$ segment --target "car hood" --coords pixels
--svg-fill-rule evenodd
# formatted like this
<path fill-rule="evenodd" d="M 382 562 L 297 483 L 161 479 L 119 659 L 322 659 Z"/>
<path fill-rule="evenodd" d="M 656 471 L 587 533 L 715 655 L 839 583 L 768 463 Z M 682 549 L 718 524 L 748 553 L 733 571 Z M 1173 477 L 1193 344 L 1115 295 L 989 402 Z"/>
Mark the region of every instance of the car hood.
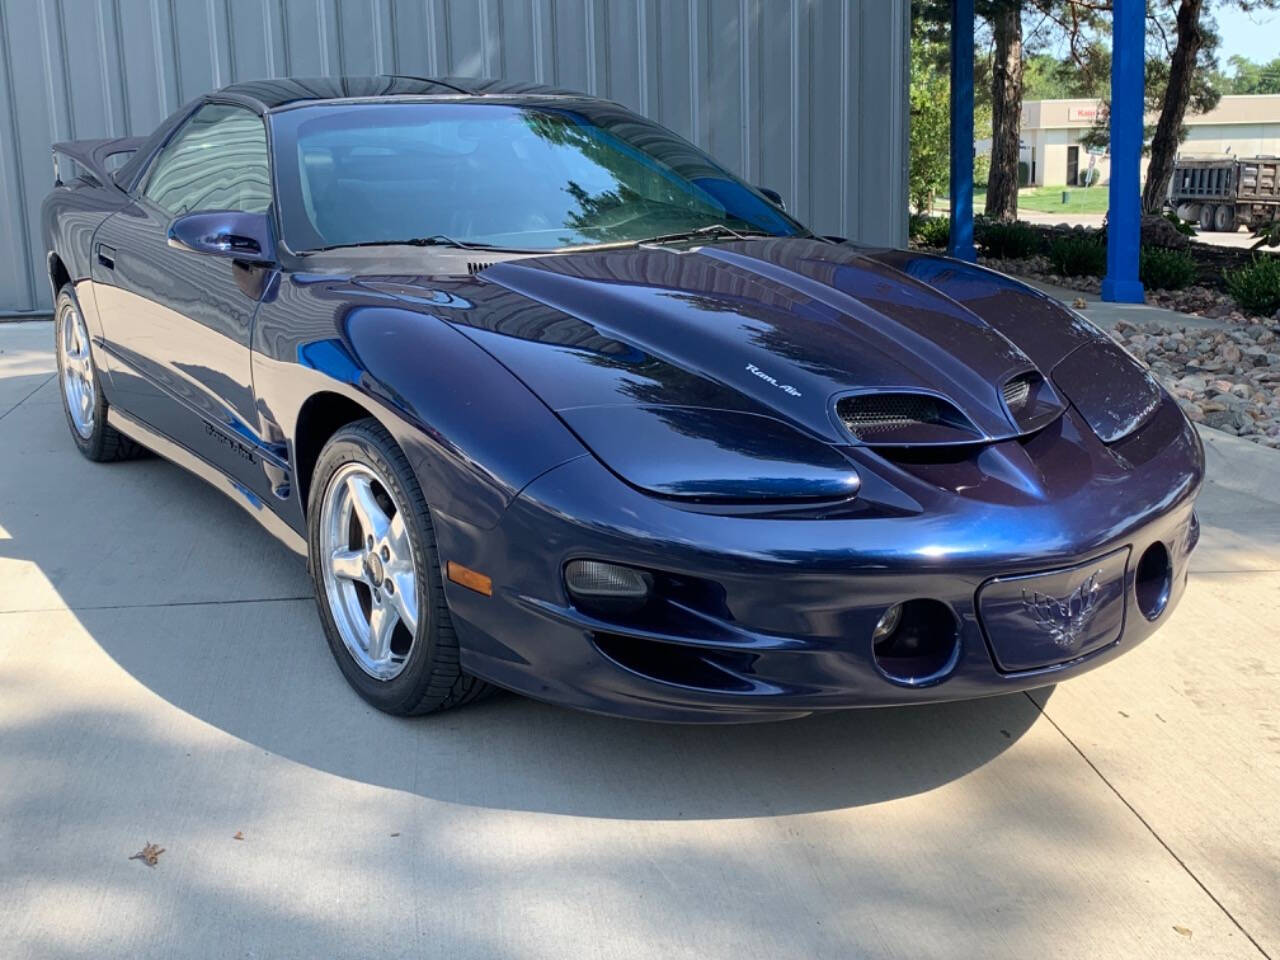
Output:
<path fill-rule="evenodd" d="M 475 265 L 476 276 L 437 303 L 440 314 L 485 348 L 550 406 L 600 458 L 643 488 L 677 493 L 723 487 L 749 497 L 764 489 L 803 489 L 812 497 L 857 487 L 839 450 L 864 443 L 837 410 L 842 398 L 890 394 L 935 397 L 967 422 L 954 441 L 987 442 L 1018 436 L 1057 417 L 1065 406 L 1053 389 L 1052 369 L 1075 350 L 1100 338 L 1097 330 L 1039 292 L 994 272 L 945 258 L 798 238 L 772 238 L 692 246 L 663 246 L 580 252 Z M 1042 415 L 1035 425 L 1017 421 L 1001 388 L 1018 376 L 1034 376 L 1044 386 Z M 671 489 L 654 479 L 653 451 L 683 456 L 687 490 Z M 700 484 L 698 463 L 721 462 Z M 906 445 L 943 441 L 929 433 Z M 686 450 L 691 437 L 705 446 Z"/>

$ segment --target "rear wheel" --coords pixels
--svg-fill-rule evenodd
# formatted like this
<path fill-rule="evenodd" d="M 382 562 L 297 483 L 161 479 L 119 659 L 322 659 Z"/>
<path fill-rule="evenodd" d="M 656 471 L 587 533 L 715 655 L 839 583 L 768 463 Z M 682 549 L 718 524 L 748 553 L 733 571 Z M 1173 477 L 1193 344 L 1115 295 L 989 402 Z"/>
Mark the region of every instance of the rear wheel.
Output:
<path fill-rule="evenodd" d="M 87 325 L 71 285 L 66 285 L 58 293 L 55 310 L 55 334 L 59 384 L 62 402 L 73 439 L 81 453 L 90 460 L 104 462 L 131 458 L 142 452 L 142 448 L 107 424 L 108 403 L 102 390 L 99 376 L 93 359 Z"/>
<path fill-rule="evenodd" d="M 1215 222 L 1217 206 L 1212 204 L 1205 204 L 1201 206 L 1200 219 L 1200 225 L 1202 230 L 1209 231 L 1215 230 Z"/>
<path fill-rule="evenodd" d="M 457 640 L 445 601 L 433 530 L 426 502 L 404 454 L 381 425 L 369 418 L 340 429 L 322 449 L 312 481 L 309 509 L 309 547 L 317 604 L 331 650 L 346 679 L 365 700 L 384 712 L 401 715 L 428 714 L 477 699 L 490 689 L 485 683 L 461 672 Z"/>
<path fill-rule="evenodd" d="M 1222 205 L 1217 207 L 1214 217 L 1214 227 L 1216 231 L 1223 232 L 1235 232 L 1236 228 L 1234 206 Z"/>

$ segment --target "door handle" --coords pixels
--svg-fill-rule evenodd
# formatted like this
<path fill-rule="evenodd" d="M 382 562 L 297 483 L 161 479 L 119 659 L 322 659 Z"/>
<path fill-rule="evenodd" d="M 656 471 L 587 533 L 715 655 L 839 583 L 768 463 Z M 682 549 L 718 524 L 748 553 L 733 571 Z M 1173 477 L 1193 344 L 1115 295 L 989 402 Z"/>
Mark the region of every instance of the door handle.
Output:
<path fill-rule="evenodd" d="M 97 246 L 97 259 L 100 264 L 108 269 L 114 269 L 115 265 L 115 256 L 116 252 L 114 248 L 105 244 L 99 243 Z"/>

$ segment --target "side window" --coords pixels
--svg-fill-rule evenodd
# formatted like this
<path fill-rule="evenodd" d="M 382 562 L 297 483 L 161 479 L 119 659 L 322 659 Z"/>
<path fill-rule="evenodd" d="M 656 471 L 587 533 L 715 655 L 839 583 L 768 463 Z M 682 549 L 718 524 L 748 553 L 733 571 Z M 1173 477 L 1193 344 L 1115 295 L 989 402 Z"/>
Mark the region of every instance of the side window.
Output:
<path fill-rule="evenodd" d="M 261 118 L 245 108 L 219 104 L 208 104 L 198 110 L 173 137 L 156 159 L 143 192 L 145 197 L 172 215 L 203 210 L 233 210 L 265 214 L 272 202 L 265 128 Z"/>

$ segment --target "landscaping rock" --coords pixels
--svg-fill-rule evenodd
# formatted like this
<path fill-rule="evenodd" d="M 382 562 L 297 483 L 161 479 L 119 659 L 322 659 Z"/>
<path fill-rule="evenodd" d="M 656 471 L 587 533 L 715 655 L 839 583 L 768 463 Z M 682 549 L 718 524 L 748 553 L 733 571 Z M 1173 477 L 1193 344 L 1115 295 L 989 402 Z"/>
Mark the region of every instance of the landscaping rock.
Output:
<path fill-rule="evenodd" d="M 1270 345 L 1275 339 L 1275 332 L 1241 317 L 1234 325 L 1212 332 L 1149 322 L 1139 325 L 1122 319 L 1112 331 L 1112 337 L 1136 357 L 1146 362 L 1191 421 L 1280 450 L 1280 352 L 1269 351 L 1255 341 L 1263 340 Z"/>

